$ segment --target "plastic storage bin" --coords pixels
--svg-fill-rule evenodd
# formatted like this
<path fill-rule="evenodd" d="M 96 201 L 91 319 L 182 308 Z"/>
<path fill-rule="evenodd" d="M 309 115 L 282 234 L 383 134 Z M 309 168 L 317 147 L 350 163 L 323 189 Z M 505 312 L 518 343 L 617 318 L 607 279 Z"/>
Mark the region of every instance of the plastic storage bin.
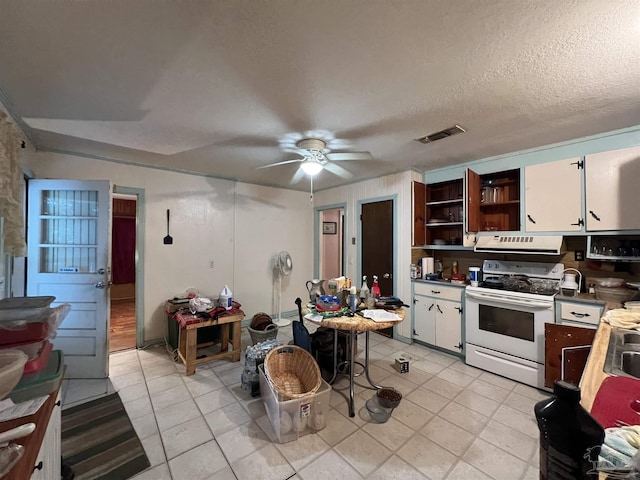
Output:
<path fill-rule="evenodd" d="M 10 319 L 0 320 L 0 346 L 21 343 L 32 343 L 55 337 L 58 328 L 71 309 L 71 304 L 65 303 L 53 308 L 44 308 L 37 316 L 27 317 L 25 316 L 20 319 Z"/>
<path fill-rule="evenodd" d="M 39 372 L 44 369 L 47 364 L 51 354 L 53 346 L 49 341 L 45 341 L 42 349 L 38 353 L 34 359 L 30 359 L 25 365 L 24 371 L 24 375 Z"/>
<path fill-rule="evenodd" d="M 266 412 L 272 426 L 276 438 L 279 443 L 285 443 L 296 440 L 303 435 L 321 430 L 326 426 L 328 419 L 331 387 L 327 382 L 322 381 L 320 387 L 315 393 L 308 396 L 285 401 L 278 401 L 278 396 L 265 377 L 263 365 L 259 365 L 258 369 L 260 373 L 260 390 Z"/>
<path fill-rule="evenodd" d="M 18 320 L 32 320 L 36 319 L 49 308 L 55 297 L 51 296 L 39 296 L 37 297 L 15 297 L 5 298 L 0 300 L 0 322 Z"/>
<path fill-rule="evenodd" d="M 23 375 L 21 380 L 9 394 L 8 396 L 16 403 L 24 402 L 33 398 L 50 394 L 56 390 L 59 386 L 61 381 L 64 367 L 64 357 L 61 350 L 53 350 L 44 369 L 39 372 L 26 375 Z"/>
<path fill-rule="evenodd" d="M 22 343 L 11 344 L 5 345 L 0 345 L 0 351 L 6 349 L 17 349 L 22 351 L 29 356 L 29 361 L 35 360 L 41 352 L 47 341 L 42 339 L 41 341 Z"/>

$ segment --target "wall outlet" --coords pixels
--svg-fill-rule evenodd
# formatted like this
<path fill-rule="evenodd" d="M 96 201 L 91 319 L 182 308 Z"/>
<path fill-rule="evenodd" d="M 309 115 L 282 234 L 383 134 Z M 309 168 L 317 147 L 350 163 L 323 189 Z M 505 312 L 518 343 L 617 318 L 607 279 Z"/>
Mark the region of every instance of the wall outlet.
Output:
<path fill-rule="evenodd" d="M 585 253 L 583 250 L 576 250 L 574 253 L 574 260 L 577 261 L 584 261 L 584 257 Z"/>
<path fill-rule="evenodd" d="M 212 269 L 214 268 L 214 260 L 210 260 L 209 263 L 209 268 Z"/>

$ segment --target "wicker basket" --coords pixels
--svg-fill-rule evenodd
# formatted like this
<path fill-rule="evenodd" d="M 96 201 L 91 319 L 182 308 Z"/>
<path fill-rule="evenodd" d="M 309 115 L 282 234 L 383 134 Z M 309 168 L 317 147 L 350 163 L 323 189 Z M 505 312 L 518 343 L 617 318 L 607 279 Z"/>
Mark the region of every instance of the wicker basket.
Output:
<path fill-rule="evenodd" d="M 275 324 L 268 324 L 264 330 L 256 330 L 248 326 L 247 326 L 253 345 L 267 340 L 276 339 L 278 331 L 278 326 Z"/>
<path fill-rule="evenodd" d="M 285 401 L 300 398 L 315 393 L 321 385 L 322 380 L 319 367 L 312 355 L 302 348 L 292 345 L 285 345 L 273 348 L 267 355 L 264 362 L 265 377 L 272 386 L 278 397 L 279 401 Z"/>

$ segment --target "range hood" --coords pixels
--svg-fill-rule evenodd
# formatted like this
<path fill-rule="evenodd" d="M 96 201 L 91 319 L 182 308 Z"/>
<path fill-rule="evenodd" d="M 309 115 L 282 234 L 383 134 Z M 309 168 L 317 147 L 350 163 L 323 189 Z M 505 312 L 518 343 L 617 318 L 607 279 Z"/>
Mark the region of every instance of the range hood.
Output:
<path fill-rule="evenodd" d="M 562 236 L 538 236 L 515 234 L 500 234 L 496 235 L 478 236 L 474 249 L 475 252 L 496 253 L 540 254 L 545 255 L 559 255 L 564 253 L 564 245 Z"/>

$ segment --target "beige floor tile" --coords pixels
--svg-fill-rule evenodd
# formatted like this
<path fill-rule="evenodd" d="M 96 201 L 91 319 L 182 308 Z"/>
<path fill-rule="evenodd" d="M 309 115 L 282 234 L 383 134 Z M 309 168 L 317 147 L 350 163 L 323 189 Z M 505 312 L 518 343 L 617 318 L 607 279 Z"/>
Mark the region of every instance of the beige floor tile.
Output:
<path fill-rule="evenodd" d="M 329 450 L 298 472 L 294 480 L 325 480 L 329 479 L 352 480 L 360 480 L 364 478 L 341 456 L 333 450 Z"/>
<path fill-rule="evenodd" d="M 428 359 L 434 363 L 437 363 L 445 367 L 448 367 L 457 361 L 458 361 L 458 358 L 451 355 L 445 354 L 434 350 L 428 355 Z"/>
<path fill-rule="evenodd" d="M 448 480 L 492 480 L 491 478 L 480 471 L 474 467 L 465 462 L 460 460 L 454 467 L 446 478 Z"/>
<path fill-rule="evenodd" d="M 406 398 L 423 408 L 433 413 L 437 413 L 445 407 L 450 401 L 450 399 L 444 397 L 433 391 L 423 387 L 421 387 L 411 392 Z M 401 403 L 398 408 L 402 407 L 402 401 Z"/>
<path fill-rule="evenodd" d="M 346 418 L 335 409 L 331 409 L 328 415 L 326 427 L 318 432 L 318 435 L 327 443 L 332 446 L 337 444 L 350 435 L 358 428 L 355 423 Z"/>
<path fill-rule="evenodd" d="M 226 385 L 217 377 L 213 371 L 207 370 L 210 374 L 197 373 L 188 377 L 184 377 L 184 382 L 187 388 L 193 397 L 197 397 L 218 389 L 222 388 Z"/>
<path fill-rule="evenodd" d="M 137 417 L 146 415 L 154 412 L 151 402 L 148 396 L 145 396 L 129 402 L 123 402 L 126 411 L 130 419 L 133 419 Z"/>
<path fill-rule="evenodd" d="M 464 461 L 470 464 L 496 480 L 511 480 L 520 478 L 527 467 L 526 463 L 493 445 L 479 438 L 478 437 L 462 457 Z"/>
<path fill-rule="evenodd" d="M 372 422 L 362 427 L 364 431 L 380 441 L 384 445 L 392 451 L 395 451 L 405 444 L 415 433 L 415 431 L 394 418 L 392 413 L 391 418 L 385 423 L 381 424 Z"/>
<path fill-rule="evenodd" d="M 151 395 L 168 390 L 173 388 L 180 387 L 184 386 L 183 376 L 175 372 L 161 376 L 153 377 L 149 379 L 148 376 L 146 381 L 148 390 Z"/>
<path fill-rule="evenodd" d="M 414 438 L 398 451 L 398 456 L 432 480 L 438 480 L 443 479 L 451 467 L 458 459 L 457 457 L 424 436 L 418 433 Z"/>
<path fill-rule="evenodd" d="M 213 437 L 203 417 L 200 416 L 191 420 L 161 431 L 161 435 L 167 459 L 170 460 L 177 456 L 213 439 Z"/>
<path fill-rule="evenodd" d="M 215 441 L 209 441 L 185 452 L 168 461 L 173 480 L 208 480 L 213 474 L 227 466 L 227 463 L 220 449 Z"/>
<path fill-rule="evenodd" d="M 224 454 L 228 461 L 232 463 L 264 447 L 270 443 L 269 439 L 262 429 L 254 421 L 249 423 L 242 425 L 219 436 L 216 439 Z"/>
<path fill-rule="evenodd" d="M 454 401 L 474 411 L 482 414 L 486 416 L 491 416 L 496 410 L 499 407 L 500 403 L 466 389 L 465 388 L 454 400 Z"/>
<path fill-rule="evenodd" d="M 490 420 L 481 433 L 479 437 L 508 452 L 526 462 L 531 458 L 533 451 L 538 445 L 538 441 L 527 435 L 494 420 Z"/>
<path fill-rule="evenodd" d="M 513 390 L 518 383 L 510 379 L 485 371 L 478 377 L 481 380 L 510 391 Z"/>
<path fill-rule="evenodd" d="M 149 468 L 137 475 L 131 478 L 131 480 L 178 480 L 179 477 L 172 477 L 167 463 L 163 463 L 156 466 Z"/>
<path fill-rule="evenodd" d="M 403 398 L 397 408 L 392 413 L 393 418 L 401 422 L 414 430 L 418 430 L 424 426 L 434 415 L 430 412 L 408 399 Z"/>
<path fill-rule="evenodd" d="M 493 400 L 497 402 L 503 402 L 509 395 L 510 391 L 501 387 L 488 382 L 482 379 L 482 375 L 468 386 L 466 390 Z"/>
<path fill-rule="evenodd" d="M 391 456 L 392 452 L 376 439 L 362 430 L 358 430 L 334 447 L 334 450 L 347 460 L 352 467 L 365 477 L 379 467 L 387 458 Z"/>
<path fill-rule="evenodd" d="M 524 384 L 516 384 L 513 391 L 517 393 L 525 396 L 537 401 L 543 400 L 549 398 L 552 394 L 549 392 L 543 391 Z"/>
<path fill-rule="evenodd" d="M 533 414 L 535 404 L 541 400 L 532 398 L 512 391 L 503 403 L 526 414 Z"/>
<path fill-rule="evenodd" d="M 221 388 L 195 398 L 195 402 L 202 413 L 206 414 L 225 406 L 234 403 L 236 400 L 233 394 L 226 388 Z"/>
<path fill-rule="evenodd" d="M 533 414 L 527 414 L 502 404 L 494 414 L 493 419 L 508 426 L 537 440 L 539 437 L 539 432 L 535 418 Z"/>
<path fill-rule="evenodd" d="M 470 383 L 474 381 L 475 377 L 466 374 L 449 367 L 439 373 L 436 377 L 445 380 L 450 383 L 456 385 L 461 388 L 467 387 Z"/>
<path fill-rule="evenodd" d="M 317 433 L 310 433 L 300 437 L 295 441 L 275 445 L 278 450 L 286 459 L 296 471 L 300 470 L 331 448 Z"/>
<path fill-rule="evenodd" d="M 530 465 L 527 469 L 526 473 L 522 480 L 539 480 L 540 478 L 539 469 L 535 467 L 531 466 Z"/>
<path fill-rule="evenodd" d="M 472 377 L 477 378 L 482 374 L 483 370 L 465 364 L 463 360 L 458 360 L 449 366 L 448 368 L 458 371 Z"/>
<path fill-rule="evenodd" d="M 446 420 L 436 415 L 427 425 L 420 430 L 420 433 L 455 455 L 459 456 L 463 454 L 476 437 L 474 435 Z"/>
<path fill-rule="evenodd" d="M 429 357 L 425 357 L 427 358 L 410 363 L 410 372 L 416 369 L 420 370 L 431 375 L 435 375 L 439 373 L 447 367 L 429 360 Z"/>
<path fill-rule="evenodd" d="M 167 462 L 167 460 L 161 438 L 159 434 L 154 434 L 140 440 L 150 463 L 150 468 Z"/>
<path fill-rule="evenodd" d="M 473 434 L 476 435 L 481 432 L 489 418 L 483 415 L 455 402 L 452 402 L 440 411 L 439 416 L 444 418 Z"/>
<path fill-rule="evenodd" d="M 194 401 L 190 398 L 187 400 L 167 407 L 161 410 L 156 411 L 157 423 L 160 431 L 162 431 L 201 416 L 201 414 Z"/>
<path fill-rule="evenodd" d="M 148 391 L 147 387 L 145 383 L 140 383 L 129 386 L 123 388 L 118 391 L 120 398 L 123 403 L 138 399 L 143 397 L 148 396 Z"/>
<path fill-rule="evenodd" d="M 422 386 L 450 400 L 456 397 L 463 389 L 463 387 L 451 382 L 445 378 L 446 377 L 450 378 L 457 375 L 463 376 L 465 375 L 458 372 L 453 371 L 453 375 L 447 375 L 444 373 L 449 370 L 444 370 L 424 383 Z M 445 374 L 443 378 L 439 375 Z M 467 378 L 473 380 L 472 376 Z"/>
<path fill-rule="evenodd" d="M 205 418 L 215 438 L 216 437 L 236 427 L 250 422 L 252 418 L 242 406 L 239 402 L 235 402 L 213 411 L 205 415 Z"/>
<path fill-rule="evenodd" d="M 254 480 L 258 478 L 262 480 L 285 480 L 296 473 L 291 466 L 276 448 L 273 444 L 268 444 L 263 448 L 250 454 L 243 458 L 232 463 L 231 467 L 238 480 Z"/>
<path fill-rule="evenodd" d="M 370 480 L 395 480 L 399 479 L 406 480 L 424 480 L 427 478 L 406 462 L 397 456 L 394 455 L 386 461 L 383 465 L 366 478 Z"/>
<path fill-rule="evenodd" d="M 132 424 L 136 433 L 140 439 L 145 438 L 151 435 L 160 433 L 159 432 L 157 424 L 156 417 L 153 412 L 148 413 L 148 414 L 134 418 L 129 417 Z"/>

